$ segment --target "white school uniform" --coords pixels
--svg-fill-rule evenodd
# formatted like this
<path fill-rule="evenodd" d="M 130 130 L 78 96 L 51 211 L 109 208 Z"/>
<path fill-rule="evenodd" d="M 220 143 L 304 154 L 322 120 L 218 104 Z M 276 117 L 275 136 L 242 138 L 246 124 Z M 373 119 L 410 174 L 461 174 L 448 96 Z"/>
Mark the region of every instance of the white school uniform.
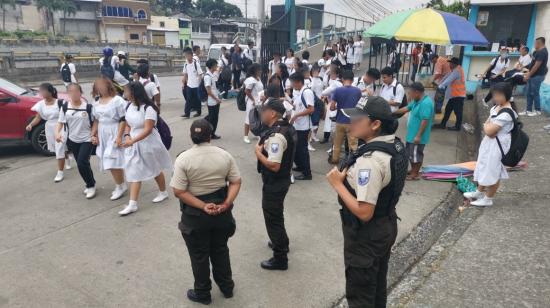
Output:
<path fill-rule="evenodd" d="M 163 171 L 172 171 L 172 161 L 169 153 L 162 142 L 160 135 L 154 127 L 150 134 L 142 140 L 135 143 L 130 147 L 125 150 L 125 173 L 127 182 L 140 182 L 152 179 L 156 177 Z M 131 138 L 135 138 L 143 131 L 146 120 L 152 120 L 156 123 L 158 116 L 156 111 L 151 107 L 140 106 L 139 108 L 132 103 L 126 111 L 126 119 L 127 125 L 131 128 L 130 133 Z"/>
<path fill-rule="evenodd" d="M 115 55 L 111 57 L 111 65 L 113 68 L 114 72 L 114 76 L 113 81 L 117 83 L 122 86 L 126 86 L 129 82 L 119 71 L 118 69 L 120 64 L 120 59 Z M 102 64 L 103 66 L 104 57 L 102 57 L 99 62 L 101 67 Z"/>
<path fill-rule="evenodd" d="M 124 148 L 116 146 L 116 139 L 118 135 L 120 121 L 125 115 L 127 103 L 121 96 L 114 96 L 111 101 L 105 104 L 100 104 L 98 100 L 94 104 L 93 114 L 95 119 L 98 121 L 98 140 L 99 142 L 96 149 L 96 153 L 99 163 L 99 167 L 101 171 L 113 169 L 123 169 L 125 161 L 124 158 Z"/>
<path fill-rule="evenodd" d="M 334 124 L 330 118 L 336 116 L 336 110 L 332 111 L 330 111 L 327 107 L 327 113 L 326 111 L 323 130 L 325 132 L 331 132 L 333 128 Z M 330 79 L 329 81 L 329 85 L 322 93 L 323 96 L 330 97 L 334 90 L 339 87 L 342 87 L 343 85 L 340 80 L 336 79 L 337 80 Z"/>
<path fill-rule="evenodd" d="M 244 81 L 244 85 L 246 89 L 251 90 L 251 95 L 255 100 L 251 100 L 247 95 L 246 100 L 246 104 L 245 121 L 244 119 L 245 124 L 249 124 L 249 114 L 252 109 L 260 102 L 260 94 L 264 89 L 262 82 L 254 77 L 249 77 Z"/>
<path fill-rule="evenodd" d="M 314 95 L 312 90 L 305 90 L 308 89 L 305 84 L 301 90 L 293 90 L 293 96 L 294 114 L 300 113 L 306 110 L 306 104 L 307 107 L 314 106 Z M 311 118 L 308 114 L 307 116 L 301 116 L 295 119 L 293 126 L 298 131 L 305 131 L 311 129 L 312 125 L 311 122 Z"/>
<path fill-rule="evenodd" d="M 355 64 L 355 47 L 354 45 L 350 46 L 348 45 L 346 49 L 346 59 L 349 64 Z"/>
<path fill-rule="evenodd" d="M 40 118 L 46 121 L 45 126 L 45 131 L 47 143 L 47 147 L 50 152 L 54 152 L 56 156 L 56 159 L 61 159 L 65 158 L 65 153 L 67 150 L 66 145 L 65 130 L 60 131 L 63 137 L 63 142 L 56 142 L 55 134 L 56 134 L 60 109 L 56 99 L 52 105 L 46 105 L 45 100 L 41 100 L 34 105 L 31 110 L 39 114 Z"/>
<path fill-rule="evenodd" d="M 218 97 L 219 93 L 219 91 L 216 85 L 218 78 L 219 77 L 217 73 L 213 73 L 209 71 L 207 71 L 204 76 L 204 84 L 206 88 L 210 87 L 212 94 L 216 97 Z M 209 95 L 207 99 L 207 105 L 210 106 L 215 106 L 219 103 L 216 100 Z"/>
<path fill-rule="evenodd" d="M 154 96 L 158 95 L 160 92 L 157 85 L 149 79 L 141 78 L 140 76 L 139 81 L 144 87 L 145 91 L 147 95 L 150 100 L 153 100 Z"/>
<path fill-rule="evenodd" d="M 66 124 L 67 130 L 67 139 L 75 143 L 91 142 L 91 127 L 90 118 L 86 110 L 87 102 L 81 102 L 81 105 L 77 107 L 73 106 L 71 102 L 68 102 L 68 109 L 66 113 L 62 110 L 59 110 L 59 115 L 58 122 L 61 123 Z M 94 121 L 93 113 L 94 113 L 92 104 L 91 115 L 91 120 Z M 79 109 L 77 110 L 70 110 L 72 109 Z"/>
<path fill-rule="evenodd" d="M 66 63 L 68 65 L 71 75 L 71 83 L 75 83 L 77 82 L 75 75 L 76 73 L 76 68 L 74 63 L 70 63 L 64 62 L 65 63 L 61 64 L 60 71 L 61 73 Z M 64 85 L 67 86 L 70 84 L 69 82 L 64 82 Z"/>
<path fill-rule="evenodd" d="M 362 41 L 358 41 L 354 42 L 354 55 L 355 61 L 353 61 L 357 64 L 360 64 L 363 60 L 363 55 L 364 41 L 360 40 Z"/>
<path fill-rule="evenodd" d="M 501 161 L 502 155 L 496 138 L 485 136 L 480 144 L 478 157 L 475 170 L 474 171 L 474 181 L 476 181 L 483 186 L 490 186 L 495 184 L 502 179 L 508 179 L 508 174 L 505 167 Z M 511 143 L 511 135 L 510 133 L 514 125 L 513 120 L 508 113 L 503 113 L 497 116 L 498 112 L 496 110 L 497 106 L 494 106 L 490 111 L 490 121 L 502 127 L 497 134 L 504 153 L 509 151 Z"/>

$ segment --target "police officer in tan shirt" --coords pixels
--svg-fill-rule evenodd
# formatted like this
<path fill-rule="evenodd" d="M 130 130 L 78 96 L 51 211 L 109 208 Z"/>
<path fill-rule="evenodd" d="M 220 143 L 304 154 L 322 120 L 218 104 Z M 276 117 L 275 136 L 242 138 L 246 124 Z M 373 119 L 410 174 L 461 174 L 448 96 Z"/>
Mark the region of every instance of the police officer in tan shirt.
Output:
<path fill-rule="evenodd" d="M 175 161 L 174 173 L 170 184 L 174 191 L 175 196 L 179 199 L 182 215 L 179 227 L 188 249 L 195 281 L 193 289 L 188 290 L 187 297 L 192 301 L 207 304 L 211 302 L 210 262 L 215 280 L 225 298 L 232 298 L 234 285 L 230 264 L 229 251 L 227 244 L 229 238 L 234 234 L 236 226 L 231 211 L 241 185 L 241 177 L 234 158 L 226 151 L 210 144 L 213 129 L 210 123 L 203 119 L 193 121 L 191 128 L 191 138 L 194 144 L 192 148 L 180 154 Z"/>
<path fill-rule="evenodd" d="M 346 287 L 346 297 L 350 308 L 367 307 L 386 307 L 386 279 L 391 248 L 395 241 L 397 233 L 397 226 L 395 208 L 403 189 L 407 172 L 408 162 L 404 144 L 394 134 L 398 125 L 391 112 L 390 106 L 386 100 L 377 96 L 370 96 L 366 102 L 362 101 L 354 108 L 341 110 L 345 115 L 351 118 L 350 134 L 366 142 L 344 162 L 340 169 L 335 168 L 327 174 L 327 179 L 337 193 L 339 202 L 342 207 L 340 211 L 343 226 Z"/>

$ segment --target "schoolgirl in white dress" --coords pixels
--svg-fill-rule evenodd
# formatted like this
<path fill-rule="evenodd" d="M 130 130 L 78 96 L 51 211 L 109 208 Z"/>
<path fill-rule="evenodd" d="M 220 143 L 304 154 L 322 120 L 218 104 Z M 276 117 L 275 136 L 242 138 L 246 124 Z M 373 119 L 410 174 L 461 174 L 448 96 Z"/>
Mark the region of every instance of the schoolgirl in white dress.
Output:
<path fill-rule="evenodd" d="M 364 42 L 361 35 L 357 35 L 355 41 L 353 45 L 354 46 L 355 68 L 359 70 L 360 65 L 363 60 L 363 56 Z"/>
<path fill-rule="evenodd" d="M 96 153 L 99 163 L 99 167 L 101 171 L 110 170 L 112 176 L 115 183 L 115 188 L 111 195 L 111 200 L 117 200 L 123 196 L 127 189 L 124 179 L 124 148 L 120 146 L 125 126 L 125 113 L 127 103 L 122 97 L 118 96 L 115 88 L 112 82 L 106 78 L 99 78 L 94 82 L 92 96 L 98 98 L 94 105 L 94 116 L 95 120 L 92 130 L 92 143 L 97 146 Z"/>
<path fill-rule="evenodd" d="M 158 117 L 158 108 L 148 97 L 142 84 L 138 82 L 130 82 L 125 88 L 124 96 L 129 100 L 130 104 L 127 109 L 125 117 L 126 123 L 124 135 L 125 140 L 123 144 L 125 148 L 125 171 L 126 179 L 130 184 L 130 200 L 128 205 L 118 213 L 122 216 L 130 214 L 138 210 L 137 203 L 141 187 L 141 182 L 154 179 L 158 185 L 159 191 L 157 195 L 152 202 L 157 203 L 161 202 L 168 198 L 166 187 L 165 177 L 163 171 L 172 171 L 172 161 L 170 155 L 162 142 L 160 135 L 155 127 Z"/>
<path fill-rule="evenodd" d="M 70 160 L 67 153 L 66 140 L 64 134 L 62 142 L 56 142 L 55 134 L 59 117 L 60 105 L 56 89 L 51 83 L 42 83 L 39 88 L 39 94 L 43 99 L 35 104 L 30 110 L 37 112 L 35 116 L 32 120 L 26 127 L 27 132 L 31 132 L 35 126 L 39 124 L 42 120 L 46 121 L 45 126 L 45 132 L 48 151 L 55 153 L 58 166 L 58 170 L 54 180 L 56 183 L 62 181 L 64 177 L 64 168 L 71 169 Z"/>
<path fill-rule="evenodd" d="M 336 88 L 344 86 L 340 80 L 340 69 L 337 67 L 331 67 L 330 78 L 328 82 L 328 87 L 322 92 L 322 96 L 329 99 Z M 327 111 L 325 115 L 324 127 L 323 131 L 324 131 L 325 138 L 323 139 L 322 143 L 327 143 L 329 138 L 333 128 L 334 124 L 331 119 L 331 118 L 336 116 L 336 111 L 329 111 L 327 105 Z"/>
<path fill-rule="evenodd" d="M 510 100 L 512 96 L 513 88 L 509 83 L 502 82 L 494 85 L 492 89 L 493 99 L 495 105 L 490 111 L 490 115 L 484 124 L 483 128 L 485 135 L 479 147 L 477 163 L 474 172 L 474 179 L 478 184 L 476 192 L 468 192 L 463 195 L 468 199 L 477 199 L 470 204 L 477 206 L 492 206 L 494 197 L 502 179 L 508 179 L 508 174 L 505 166 L 501 163 L 503 151 L 505 155 L 509 151 L 511 143 L 511 132 L 514 127 L 514 120 L 509 114 L 504 112 L 499 114 L 500 111 L 506 108 L 512 109 L 515 119 L 518 116 L 515 110 L 515 107 Z M 499 140 L 502 147 L 502 152 L 501 151 L 498 142 Z"/>
<path fill-rule="evenodd" d="M 263 84 L 261 81 L 261 67 L 258 63 L 254 63 L 249 67 L 249 71 L 247 73 L 247 77 L 244 82 L 245 91 L 246 95 L 246 108 L 244 124 L 244 134 L 243 141 L 247 144 L 251 142 L 249 138 L 249 133 L 250 129 L 249 122 L 249 113 L 256 105 L 260 104 L 260 94 L 264 89 Z"/>

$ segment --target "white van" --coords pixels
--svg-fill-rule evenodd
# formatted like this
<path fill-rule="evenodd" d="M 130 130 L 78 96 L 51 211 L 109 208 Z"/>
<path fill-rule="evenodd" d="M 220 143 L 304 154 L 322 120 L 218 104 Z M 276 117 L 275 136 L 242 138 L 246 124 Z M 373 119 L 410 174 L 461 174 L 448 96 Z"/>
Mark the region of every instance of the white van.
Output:
<path fill-rule="evenodd" d="M 213 44 L 209 46 L 208 55 L 208 59 L 213 59 L 217 60 L 220 58 L 221 50 L 222 47 L 226 47 L 226 48 L 229 53 L 229 51 L 233 46 L 234 48 L 234 44 Z M 253 49 L 254 58 L 256 59 L 256 62 L 259 62 L 259 51 L 256 45 Z M 239 46 L 242 50 L 243 51 L 247 49 L 248 47 L 247 45 L 239 44 Z"/>

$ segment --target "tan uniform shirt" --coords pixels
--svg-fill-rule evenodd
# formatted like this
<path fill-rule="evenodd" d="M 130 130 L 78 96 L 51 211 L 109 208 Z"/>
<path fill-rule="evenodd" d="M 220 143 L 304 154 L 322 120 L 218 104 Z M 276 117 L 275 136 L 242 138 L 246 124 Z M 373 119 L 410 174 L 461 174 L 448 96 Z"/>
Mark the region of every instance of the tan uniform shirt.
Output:
<path fill-rule="evenodd" d="M 264 149 L 268 152 L 267 160 L 273 162 L 277 163 L 281 163 L 282 161 L 284 151 L 287 149 L 287 142 L 284 136 L 280 133 L 276 133 L 271 136 L 266 140 L 264 144 Z"/>
<path fill-rule="evenodd" d="M 195 196 L 200 196 L 214 192 L 225 186 L 227 181 L 231 182 L 240 179 L 240 173 L 234 158 L 226 151 L 208 143 L 204 143 L 199 145 L 195 145 L 190 149 L 180 154 L 175 161 L 174 169 L 174 173 L 171 180 L 170 186 L 176 189 L 188 191 Z"/>
<path fill-rule="evenodd" d="M 391 182 L 391 167 L 390 163 L 391 159 L 391 155 L 378 151 L 369 152 L 358 158 L 355 164 L 348 169 L 346 179 L 351 186 L 356 192 L 358 202 L 365 202 L 374 205 L 376 205 L 379 193 L 386 186 Z M 375 138 L 368 142 L 378 141 L 382 141 L 390 143 L 394 143 L 395 135 L 388 135 Z"/>

